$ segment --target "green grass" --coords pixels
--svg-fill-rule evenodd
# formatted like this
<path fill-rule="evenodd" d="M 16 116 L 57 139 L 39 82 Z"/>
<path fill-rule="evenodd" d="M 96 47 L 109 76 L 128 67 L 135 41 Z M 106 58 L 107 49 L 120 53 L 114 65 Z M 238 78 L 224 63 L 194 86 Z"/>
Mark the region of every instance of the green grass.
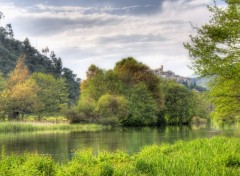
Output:
<path fill-rule="evenodd" d="M 10 156 L 6 156 L 2 154 L 0 162 L 0 175 L 5 176 L 9 175 L 14 176 L 22 176 L 20 175 L 28 176 L 32 175 L 37 176 L 43 175 L 50 176 L 109 176 L 113 175 L 122 176 L 126 175 L 133 176 L 155 176 L 159 175 L 164 176 L 240 176 L 240 139 L 238 138 L 215 137 L 211 139 L 199 139 L 188 142 L 178 142 L 174 145 L 166 144 L 158 146 L 156 145 L 144 147 L 139 153 L 130 156 L 130 155 L 121 152 L 109 153 L 102 153 L 97 156 L 94 156 L 92 150 L 89 149 L 76 152 L 75 156 L 72 160 L 62 164 L 55 163 L 53 159 L 49 156 L 34 154 L 26 154 L 19 156 L 14 155 Z"/>
<path fill-rule="evenodd" d="M 17 132 L 24 132 L 43 131 L 94 131 L 110 128 L 109 126 L 105 126 L 96 124 L 74 124 L 62 123 L 58 124 L 50 123 L 32 122 L 0 122 L 0 133 Z"/>

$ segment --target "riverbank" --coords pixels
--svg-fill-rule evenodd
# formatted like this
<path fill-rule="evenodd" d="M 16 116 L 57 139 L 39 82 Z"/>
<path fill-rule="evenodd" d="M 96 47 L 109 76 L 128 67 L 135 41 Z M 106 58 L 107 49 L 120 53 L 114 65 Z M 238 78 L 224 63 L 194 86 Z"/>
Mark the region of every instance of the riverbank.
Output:
<path fill-rule="evenodd" d="M 5 156 L 3 151 L 1 156 L 0 165 L 0 175 L 22 175 L 26 176 L 35 175 L 61 176 L 84 175 L 102 175 L 106 176 L 115 175 L 147 175 L 152 176 L 156 175 L 189 176 L 199 175 L 204 176 L 219 175 L 240 176 L 240 138 L 215 137 L 210 139 L 199 139 L 188 142 L 178 142 L 172 145 L 169 144 L 148 146 L 144 148 L 137 154 L 131 155 L 119 152 L 111 153 L 101 153 L 97 156 L 93 155 L 93 153 L 90 149 L 86 150 L 82 150 L 76 153 L 73 159 L 62 164 L 57 163 L 49 156 L 37 154 L 26 154 L 19 156 L 14 155 L 10 156 Z"/>
<path fill-rule="evenodd" d="M 43 131 L 94 131 L 106 129 L 111 128 L 110 126 L 106 126 L 98 124 L 79 124 L 59 123 L 55 124 L 57 123 L 30 122 L 0 122 L 0 133 L 19 132 L 24 132 Z"/>

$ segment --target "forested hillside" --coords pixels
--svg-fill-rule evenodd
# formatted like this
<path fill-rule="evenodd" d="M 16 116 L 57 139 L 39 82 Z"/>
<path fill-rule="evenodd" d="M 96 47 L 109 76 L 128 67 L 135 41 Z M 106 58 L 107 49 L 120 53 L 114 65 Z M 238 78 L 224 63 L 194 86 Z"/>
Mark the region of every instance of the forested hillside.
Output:
<path fill-rule="evenodd" d="M 63 67 L 61 58 L 55 55 L 54 51 L 50 52 L 48 48 L 42 50 L 42 54 L 38 50 L 31 46 L 29 39 L 27 38 L 22 42 L 14 38 L 14 33 L 10 23 L 5 26 L 7 27 L 0 27 L 0 71 L 3 75 L 5 77 L 15 68 L 16 62 L 18 58 L 22 55 L 26 55 L 25 63 L 29 69 L 30 73 L 36 72 L 40 72 L 50 74 L 58 78 L 60 77 L 65 79 L 68 91 L 69 91 L 69 100 L 70 98 L 69 104 L 74 104 L 78 98 L 80 93 L 80 89 L 79 85 L 81 80 L 68 68 Z M 49 52 L 49 58 L 47 55 Z"/>

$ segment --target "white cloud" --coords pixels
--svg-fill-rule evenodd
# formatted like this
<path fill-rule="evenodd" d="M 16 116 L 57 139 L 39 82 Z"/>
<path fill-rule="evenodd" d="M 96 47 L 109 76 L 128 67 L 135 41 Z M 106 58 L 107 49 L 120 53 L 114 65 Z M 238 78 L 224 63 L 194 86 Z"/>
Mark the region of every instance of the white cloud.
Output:
<path fill-rule="evenodd" d="M 30 38 L 32 45 L 40 49 L 46 46 L 55 51 L 57 55 L 63 58 L 64 65 L 74 70 L 81 78 L 85 78 L 85 73 L 89 65 L 93 63 L 108 69 L 113 67 L 115 62 L 124 57 L 132 56 L 154 68 L 160 65 L 165 65 L 166 69 L 170 69 L 181 75 L 186 76 L 192 75 L 192 71 L 188 69 L 186 65 L 190 63 L 187 53 L 182 44 L 189 40 L 188 35 L 194 32 L 191 27 L 190 22 L 199 26 L 208 21 L 209 14 L 204 1 L 198 0 L 185 0 L 169 1 L 165 0 L 157 13 L 136 15 L 138 14 L 120 14 L 111 13 L 117 10 L 131 10 L 139 6 L 119 7 L 119 8 L 108 6 L 102 7 L 98 10 L 96 7 L 48 6 L 44 4 L 40 4 L 30 7 L 17 7 L 12 4 L 0 4 L 0 9 L 5 15 L 7 20 L 12 23 L 17 38 L 22 40 L 26 37 Z"/>

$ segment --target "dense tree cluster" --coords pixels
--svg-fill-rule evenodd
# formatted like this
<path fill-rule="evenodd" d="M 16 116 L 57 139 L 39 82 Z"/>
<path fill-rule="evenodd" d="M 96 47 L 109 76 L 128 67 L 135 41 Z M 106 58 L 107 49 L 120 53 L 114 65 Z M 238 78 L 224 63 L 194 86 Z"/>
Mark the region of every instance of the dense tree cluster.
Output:
<path fill-rule="evenodd" d="M 68 101 L 68 92 L 66 83 L 63 78 L 57 78 L 50 74 L 36 72 L 31 75 L 25 63 L 25 56 L 21 56 L 17 62 L 15 69 L 9 74 L 5 81 L 1 76 L 0 83 L 0 113 L 2 118 L 15 119 L 23 118 L 25 114 L 33 113 L 37 115 L 39 119 L 45 115 L 51 113 L 56 113 L 60 111 L 61 106 L 66 105 Z"/>
<path fill-rule="evenodd" d="M 205 104 L 202 99 L 198 97 L 202 94 L 189 90 L 184 86 L 172 81 L 162 80 L 151 72 L 148 66 L 135 60 L 134 58 L 125 58 L 116 64 L 113 70 L 103 70 L 94 65 L 90 66 L 87 72 L 87 79 L 82 82 L 81 87 L 81 96 L 78 105 L 75 110 L 75 113 L 72 112 L 68 114 L 69 118 L 74 122 L 79 121 L 97 122 L 110 124 L 130 126 L 152 125 L 173 124 L 188 124 L 194 116 L 205 117 L 201 112 L 205 112 L 207 110 L 206 106 L 197 106 L 200 104 Z"/>
<path fill-rule="evenodd" d="M 217 6 L 209 7 L 210 12 L 213 14 L 211 19 L 208 24 L 203 25 L 201 28 L 196 28 L 197 32 L 197 36 L 190 36 L 191 42 L 184 45 L 188 49 L 193 62 L 193 68 L 196 72 L 196 73 L 204 76 L 209 75 L 214 75 L 214 79 L 210 85 L 210 93 L 212 102 L 216 108 L 211 115 L 215 119 L 223 121 L 240 121 L 240 105 L 239 92 L 240 78 L 239 76 L 240 70 L 240 0 L 225 0 L 226 7 L 222 8 Z"/>
<path fill-rule="evenodd" d="M 27 37 L 22 43 L 18 40 L 14 39 L 14 33 L 11 24 L 7 24 L 5 28 L 0 26 L 0 72 L 4 75 L 2 76 L 6 78 L 9 73 L 14 69 L 18 58 L 24 54 L 26 58 L 25 59 L 25 64 L 26 64 L 30 74 L 35 72 L 39 72 L 47 74 L 51 74 L 57 78 L 61 77 L 65 79 L 68 91 L 69 97 L 69 105 L 74 105 L 79 97 L 80 91 L 79 85 L 80 83 L 80 79 L 78 79 L 76 74 L 74 74 L 70 69 L 62 67 L 62 60 L 56 56 L 56 55 L 52 50 L 49 54 L 49 49 L 46 47 L 41 54 L 38 50 L 31 46 L 29 39 Z"/>

